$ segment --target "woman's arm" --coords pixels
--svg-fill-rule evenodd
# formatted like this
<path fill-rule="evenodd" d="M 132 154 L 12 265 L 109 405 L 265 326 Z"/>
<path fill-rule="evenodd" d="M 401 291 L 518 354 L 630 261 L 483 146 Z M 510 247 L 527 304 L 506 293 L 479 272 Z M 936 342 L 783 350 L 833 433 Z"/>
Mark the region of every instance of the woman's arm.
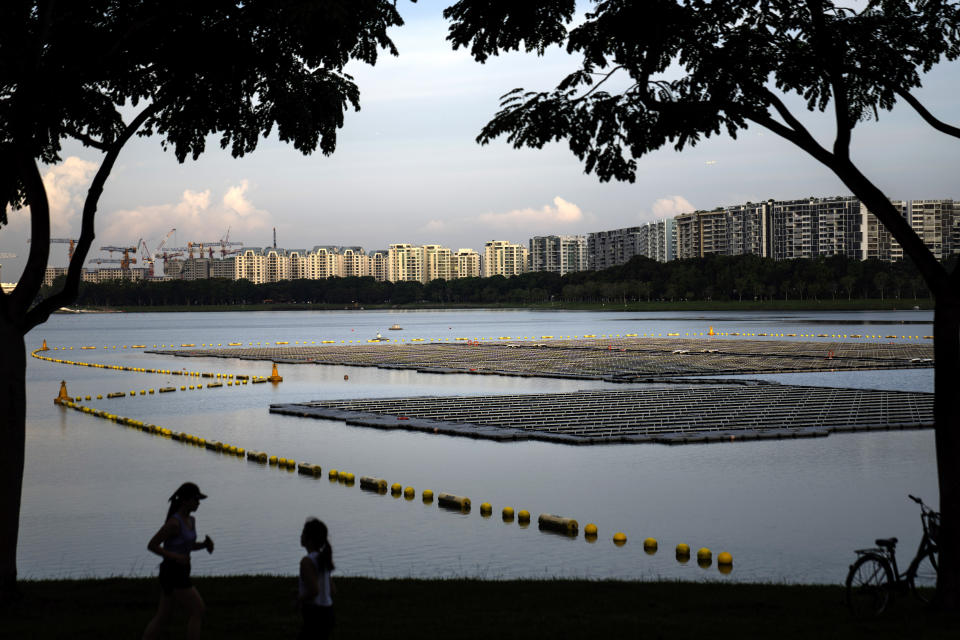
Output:
<path fill-rule="evenodd" d="M 212 553 L 214 549 L 214 544 L 213 540 L 209 536 L 205 536 L 204 542 L 193 542 L 192 550 L 206 549 L 208 553 Z"/>
<path fill-rule="evenodd" d="M 311 602 L 319 595 L 318 574 L 315 565 L 309 556 L 304 556 L 300 563 L 300 576 L 305 588 L 305 593 L 300 596 L 300 601 L 306 603 Z"/>
<path fill-rule="evenodd" d="M 147 545 L 148 550 L 166 559 L 169 559 L 184 563 L 190 559 L 185 555 L 164 549 L 160 544 L 176 536 L 179 532 L 179 522 L 174 518 L 170 518 L 150 540 Z"/>

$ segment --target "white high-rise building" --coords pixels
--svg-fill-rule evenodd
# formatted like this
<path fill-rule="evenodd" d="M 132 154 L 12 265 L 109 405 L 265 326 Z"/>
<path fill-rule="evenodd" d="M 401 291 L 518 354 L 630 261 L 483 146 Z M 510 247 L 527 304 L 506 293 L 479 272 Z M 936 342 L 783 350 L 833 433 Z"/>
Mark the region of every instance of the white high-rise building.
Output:
<path fill-rule="evenodd" d="M 428 282 L 437 279 L 450 280 L 454 278 L 454 271 L 452 257 L 452 253 L 449 248 L 434 244 L 422 246 L 423 256 L 423 282 Z"/>
<path fill-rule="evenodd" d="M 484 278 L 499 275 L 507 277 L 515 276 L 528 271 L 528 261 L 529 253 L 527 248 L 521 245 L 500 240 L 486 242 L 482 266 Z"/>
<path fill-rule="evenodd" d="M 460 248 L 452 255 L 452 261 L 455 278 L 471 278 L 480 277 L 481 271 L 481 258 L 479 253 L 469 248 Z"/>
<path fill-rule="evenodd" d="M 361 277 L 371 275 L 370 264 L 370 257 L 363 251 L 362 247 L 341 247 L 340 274 L 341 277 Z"/>
<path fill-rule="evenodd" d="M 390 282 L 409 281 L 425 282 L 424 265 L 424 247 L 407 244 L 391 244 L 388 249 L 387 266 L 387 278 Z"/>

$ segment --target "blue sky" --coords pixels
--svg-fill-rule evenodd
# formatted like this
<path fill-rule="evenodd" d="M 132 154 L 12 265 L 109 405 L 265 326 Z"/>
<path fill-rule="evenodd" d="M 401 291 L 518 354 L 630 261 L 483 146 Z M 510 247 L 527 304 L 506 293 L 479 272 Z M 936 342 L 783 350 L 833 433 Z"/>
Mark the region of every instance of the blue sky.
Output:
<path fill-rule="evenodd" d="M 688 210 L 769 198 L 780 199 L 847 194 L 846 190 L 829 171 L 789 144 L 759 127 L 741 133 L 736 142 L 722 135 L 679 153 L 667 148 L 643 157 L 635 184 L 605 183 L 583 173 L 581 165 L 562 143 L 539 150 L 515 150 L 500 142 L 481 148 L 473 139 L 498 108 L 499 96 L 512 88 L 549 89 L 577 62 L 556 48 L 543 58 L 525 54 L 505 55 L 480 66 L 463 51 L 451 51 L 441 13 L 448 2 L 399 3 L 406 25 L 392 32 L 401 56 L 381 58 L 376 67 L 350 66 L 361 90 L 361 112 L 348 114 L 335 154 L 305 156 L 275 140 L 267 140 L 250 156 L 235 161 L 212 141 L 202 158 L 179 165 L 172 154 L 161 151 L 158 138 L 135 139 L 123 151 L 100 203 L 93 258 L 102 244 L 134 244 L 141 236 L 152 249 L 173 228 L 178 229 L 167 245 L 215 241 L 229 230 L 231 238 L 252 247 L 270 244 L 275 226 L 280 247 L 307 248 L 320 244 L 358 245 L 375 250 L 393 242 L 431 243 L 479 249 L 491 238 L 525 243 L 532 235 L 584 233 L 627 226 Z M 853 160 L 892 198 L 959 198 L 960 141 L 934 132 L 905 105 L 882 115 L 879 122 L 864 122 L 854 131 Z M 54 237 L 77 237 L 82 197 L 100 156 L 75 144 L 66 146 L 62 165 L 43 168 L 54 214 Z M 951 95 L 957 89 L 960 64 L 947 62 L 933 70 L 918 95 L 944 121 L 960 123 L 960 107 Z M 3 260 L 3 281 L 17 279 L 28 247 L 26 213 L 14 213 L 12 223 L 0 231 L 0 251 L 16 252 L 21 258 Z M 827 144 L 831 130 L 829 121 L 806 116 L 805 121 Z M 53 245 L 50 265 L 66 265 L 65 245 Z"/>

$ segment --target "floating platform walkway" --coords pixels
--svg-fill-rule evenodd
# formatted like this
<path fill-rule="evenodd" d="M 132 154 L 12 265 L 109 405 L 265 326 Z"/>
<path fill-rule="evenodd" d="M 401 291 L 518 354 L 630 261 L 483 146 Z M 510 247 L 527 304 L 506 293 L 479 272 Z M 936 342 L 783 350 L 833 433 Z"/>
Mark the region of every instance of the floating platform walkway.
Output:
<path fill-rule="evenodd" d="M 906 343 L 732 339 L 712 338 L 664 338 L 549 339 L 542 342 L 520 341 L 496 341 L 446 343 L 257 347 L 157 350 L 150 353 L 191 357 L 216 357 L 271 361 L 286 364 L 316 364 L 377 367 L 388 369 L 409 369 L 427 373 L 460 373 L 601 380 L 616 382 L 642 382 L 652 378 L 756 374 L 842 370 L 865 370 L 933 367 L 933 346 L 924 344 Z"/>
<path fill-rule="evenodd" d="M 341 420 L 349 424 L 385 429 L 402 429 L 506 441 L 539 440 L 570 444 L 647 443 L 677 444 L 825 436 L 832 432 L 925 428 L 933 427 L 933 394 L 889 391 L 728 382 L 712 385 L 654 385 L 645 389 L 521 395 L 421 397 L 324 401 L 270 406 L 273 413 L 304 417 Z"/>

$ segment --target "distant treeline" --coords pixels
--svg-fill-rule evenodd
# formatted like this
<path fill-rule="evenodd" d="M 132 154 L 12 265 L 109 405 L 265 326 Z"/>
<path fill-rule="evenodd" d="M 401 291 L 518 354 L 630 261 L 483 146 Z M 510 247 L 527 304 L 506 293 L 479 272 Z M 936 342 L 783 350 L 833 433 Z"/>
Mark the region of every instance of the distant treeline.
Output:
<path fill-rule="evenodd" d="M 891 298 L 924 299 L 931 295 L 911 262 L 860 261 L 840 256 L 780 261 L 754 256 L 710 256 L 699 259 L 687 259 L 662 263 L 639 257 L 625 264 L 602 271 L 575 272 L 562 277 L 552 273 L 528 273 L 509 278 L 500 277 L 435 280 L 423 285 L 417 282 L 379 282 L 370 277 L 332 278 L 320 280 L 292 280 L 256 285 L 246 280 L 215 279 L 192 281 L 138 282 L 114 281 L 100 284 L 82 283 L 77 304 L 85 306 L 148 306 L 274 304 L 379 304 L 400 305 L 416 303 L 458 304 L 543 303 L 599 303 L 640 301 L 779 300 Z M 59 282 L 45 292 L 58 289 Z"/>

